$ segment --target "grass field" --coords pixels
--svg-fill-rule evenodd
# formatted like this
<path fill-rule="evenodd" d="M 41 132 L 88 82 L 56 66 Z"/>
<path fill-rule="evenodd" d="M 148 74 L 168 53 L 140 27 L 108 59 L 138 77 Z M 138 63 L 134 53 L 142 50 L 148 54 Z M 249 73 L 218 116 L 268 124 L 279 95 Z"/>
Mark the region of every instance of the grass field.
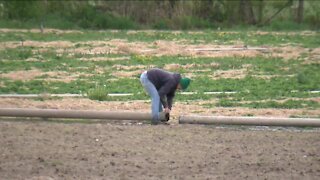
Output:
<path fill-rule="evenodd" d="M 187 91 L 198 93 L 191 95 L 177 95 L 176 102 L 185 102 L 193 104 L 193 102 L 206 101 L 200 105 L 204 108 L 225 107 L 247 107 L 253 109 L 265 108 L 286 109 L 303 109 L 318 110 L 320 106 L 320 47 L 320 33 L 311 31 L 284 32 L 226 31 L 121 31 L 65 31 L 49 29 L 42 33 L 36 30 L 19 30 L 1 29 L 0 42 L 0 94 L 15 93 L 19 94 L 66 93 L 86 94 L 88 98 L 105 101 L 147 100 L 149 98 L 143 92 L 138 77 L 143 71 L 153 67 L 163 68 L 169 71 L 173 71 L 192 78 L 192 84 Z M 133 93 L 135 96 L 117 97 L 108 97 L 107 93 Z M 238 92 L 231 94 L 204 94 L 204 92 L 231 92 Z M 265 48 L 265 50 L 251 50 L 251 48 Z"/>

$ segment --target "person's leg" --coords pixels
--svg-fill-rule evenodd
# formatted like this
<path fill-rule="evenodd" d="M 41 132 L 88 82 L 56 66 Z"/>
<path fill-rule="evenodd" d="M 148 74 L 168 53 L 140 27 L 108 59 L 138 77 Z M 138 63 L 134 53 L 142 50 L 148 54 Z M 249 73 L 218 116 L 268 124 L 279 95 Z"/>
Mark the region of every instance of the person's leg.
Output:
<path fill-rule="evenodd" d="M 162 108 L 159 95 L 157 90 L 153 84 L 148 80 L 146 73 L 143 73 L 140 78 L 141 84 L 142 84 L 144 88 L 151 98 L 152 121 L 154 123 L 158 123 L 160 118 L 159 117 L 160 113 L 158 113 L 162 111 Z"/>

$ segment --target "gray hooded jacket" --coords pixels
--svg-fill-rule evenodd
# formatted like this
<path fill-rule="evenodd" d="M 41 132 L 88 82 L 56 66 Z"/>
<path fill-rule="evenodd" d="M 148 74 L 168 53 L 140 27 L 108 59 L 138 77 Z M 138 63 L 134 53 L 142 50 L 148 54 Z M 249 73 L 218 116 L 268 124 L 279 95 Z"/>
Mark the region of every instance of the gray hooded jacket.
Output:
<path fill-rule="evenodd" d="M 147 75 L 148 79 L 152 82 L 158 91 L 162 105 L 166 108 L 168 107 L 170 110 L 172 107 L 173 99 L 175 95 L 175 92 L 180 81 L 181 77 L 181 75 L 176 73 L 173 73 L 159 69 L 154 68 L 148 71 L 147 70 Z"/>

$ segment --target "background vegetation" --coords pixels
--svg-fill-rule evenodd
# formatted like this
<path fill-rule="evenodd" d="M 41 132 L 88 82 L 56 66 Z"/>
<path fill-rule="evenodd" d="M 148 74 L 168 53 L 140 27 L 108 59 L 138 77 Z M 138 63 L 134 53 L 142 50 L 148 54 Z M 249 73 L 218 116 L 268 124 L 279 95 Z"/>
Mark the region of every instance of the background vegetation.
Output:
<path fill-rule="evenodd" d="M 0 0 L 0 27 L 40 28 L 45 27 L 65 29 L 76 28 L 105 29 L 148 29 L 152 28 L 159 29 L 198 29 L 202 28 L 213 29 L 230 28 L 247 26 L 256 27 L 263 27 L 275 30 L 288 29 L 305 29 L 309 28 L 316 29 L 320 28 L 320 3 L 316 0 L 203 0 L 199 1 L 173 0 L 120 0 L 116 1 L 88 0 L 81 0 L 77 1 L 73 0 L 64 1 L 56 0 Z"/>

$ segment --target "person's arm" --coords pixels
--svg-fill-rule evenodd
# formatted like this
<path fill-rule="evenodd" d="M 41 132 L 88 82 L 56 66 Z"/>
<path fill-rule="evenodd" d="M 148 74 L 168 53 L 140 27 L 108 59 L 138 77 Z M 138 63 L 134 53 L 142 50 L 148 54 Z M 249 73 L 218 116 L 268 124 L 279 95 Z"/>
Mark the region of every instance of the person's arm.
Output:
<path fill-rule="evenodd" d="M 165 96 L 160 96 L 160 100 L 164 108 L 168 108 L 168 104 L 167 97 Z"/>
<path fill-rule="evenodd" d="M 175 95 L 174 91 L 173 93 L 168 94 L 167 97 L 167 98 L 168 107 L 171 111 L 173 103 L 173 99 Z"/>
<path fill-rule="evenodd" d="M 172 105 L 172 98 L 174 98 L 169 96 L 169 100 L 167 96 L 169 94 L 171 90 L 174 85 L 174 81 L 170 81 L 165 84 L 165 85 L 160 88 L 158 92 L 160 97 L 161 102 L 164 107 L 164 108 L 168 108 L 170 109 Z M 169 107 L 169 103 L 171 104 Z"/>

